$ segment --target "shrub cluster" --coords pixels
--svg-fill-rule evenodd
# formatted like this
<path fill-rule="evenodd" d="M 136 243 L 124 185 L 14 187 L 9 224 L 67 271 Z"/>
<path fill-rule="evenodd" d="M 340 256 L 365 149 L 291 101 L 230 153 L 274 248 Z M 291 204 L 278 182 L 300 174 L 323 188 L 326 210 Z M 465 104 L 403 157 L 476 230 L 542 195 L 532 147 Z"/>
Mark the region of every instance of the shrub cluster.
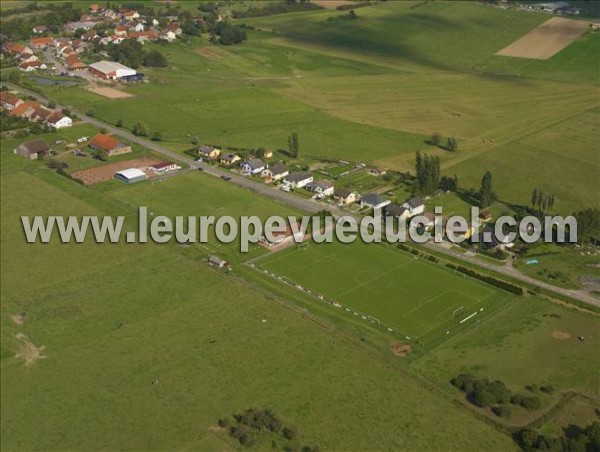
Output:
<path fill-rule="evenodd" d="M 253 446 L 261 433 L 270 433 L 279 435 L 287 442 L 283 449 L 290 450 L 300 450 L 308 452 L 319 450 L 316 446 L 292 447 L 292 442 L 297 438 L 298 434 L 296 429 L 289 426 L 285 426 L 272 410 L 268 409 L 261 410 L 254 408 L 249 408 L 241 413 L 233 414 L 233 422 L 228 418 L 221 418 L 218 422 L 219 426 L 228 430 L 231 437 L 235 438 L 242 446 L 249 447 Z M 273 446 L 276 447 L 276 442 L 273 440 Z"/>
<path fill-rule="evenodd" d="M 520 295 L 522 295 L 524 292 L 523 288 L 505 281 L 499 280 L 491 276 L 483 275 L 463 266 L 459 266 L 452 264 L 445 264 L 449 268 L 458 271 L 467 275 L 481 280 L 487 283 L 508 291 Z"/>
<path fill-rule="evenodd" d="M 542 406 L 542 402 L 540 398 L 536 396 L 525 396 L 518 394 L 513 394 L 501 380 L 490 381 L 486 378 L 478 378 L 469 374 L 460 374 L 452 379 L 450 383 L 457 388 L 464 392 L 470 402 L 479 407 L 491 407 L 493 413 L 500 417 L 509 417 L 511 414 L 511 408 L 506 404 L 518 405 L 530 411 L 539 410 Z M 549 394 L 553 392 L 552 386 L 547 385 L 539 388 L 539 390 Z M 536 392 L 538 389 L 537 385 L 529 385 L 525 388 L 532 392 Z"/>
<path fill-rule="evenodd" d="M 523 450 L 551 450 L 574 451 L 596 451 L 600 450 L 600 422 L 595 421 L 583 428 L 576 425 L 569 425 L 569 427 L 565 428 L 562 435 L 558 437 L 552 437 L 541 434 L 537 431 L 532 429 L 524 429 L 519 431 L 513 435 L 513 439 Z"/>

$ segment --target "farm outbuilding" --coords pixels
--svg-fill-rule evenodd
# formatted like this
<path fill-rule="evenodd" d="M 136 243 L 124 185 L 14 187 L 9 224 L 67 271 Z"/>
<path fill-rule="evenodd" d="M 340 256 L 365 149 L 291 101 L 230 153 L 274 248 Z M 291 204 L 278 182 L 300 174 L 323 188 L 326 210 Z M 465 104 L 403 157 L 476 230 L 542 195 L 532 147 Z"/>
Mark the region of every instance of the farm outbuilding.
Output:
<path fill-rule="evenodd" d="M 116 80 L 127 77 L 135 76 L 138 72 L 136 70 L 123 65 L 117 62 L 107 61 L 103 60 L 89 65 L 89 70 L 94 76 L 105 79 Z"/>
<path fill-rule="evenodd" d="M 45 156 L 49 156 L 50 150 L 47 144 L 41 140 L 35 140 L 31 141 L 22 143 L 13 150 L 14 154 L 23 157 L 33 160 Z"/>
<path fill-rule="evenodd" d="M 132 168 L 128 169 L 122 170 L 115 173 L 114 178 L 129 184 L 139 182 L 147 179 L 147 175 L 141 170 L 137 168 Z"/>

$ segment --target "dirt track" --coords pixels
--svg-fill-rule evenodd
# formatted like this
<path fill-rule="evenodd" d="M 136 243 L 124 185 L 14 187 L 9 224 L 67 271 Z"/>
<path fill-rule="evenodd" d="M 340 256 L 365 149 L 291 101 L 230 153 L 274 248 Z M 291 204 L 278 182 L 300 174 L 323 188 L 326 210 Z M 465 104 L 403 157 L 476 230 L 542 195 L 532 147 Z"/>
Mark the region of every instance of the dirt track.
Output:
<path fill-rule="evenodd" d="M 557 17 L 553 17 L 545 22 L 535 29 L 496 53 L 496 55 L 543 60 L 548 59 L 566 47 L 572 42 L 581 36 L 589 27 L 589 22 Z"/>
<path fill-rule="evenodd" d="M 90 91 L 101 96 L 112 99 L 128 98 L 135 97 L 134 95 L 109 87 L 91 87 Z"/>

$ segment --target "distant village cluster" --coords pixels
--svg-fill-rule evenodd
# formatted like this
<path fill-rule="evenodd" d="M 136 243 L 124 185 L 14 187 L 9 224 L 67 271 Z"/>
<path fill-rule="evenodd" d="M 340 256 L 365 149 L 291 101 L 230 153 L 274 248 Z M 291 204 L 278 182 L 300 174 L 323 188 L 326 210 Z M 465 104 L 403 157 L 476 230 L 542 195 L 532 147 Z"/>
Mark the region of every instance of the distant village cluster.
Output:
<path fill-rule="evenodd" d="M 1 48 L 4 54 L 16 60 L 21 71 L 28 72 L 39 70 L 51 69 L 62 75 L 82 75 L 87 72 L 92 76 L 108 80 L 137 81 L 144 77 L 135 70 L 114 61 L 102 61 L 88 65 L 82 61 L 81 55 L 95 46 L 119 45 L 128 40 L 134 40 L 142 44 L 146 42 L 155 41 L 174 42 L 183 32 L 176 16 L 167 16 L 161 24 L 156 18 L 146 19 L 138 11 L 125 8 L 115 10 L 94 4 L 89 7 L 88 12 L 81 16 L 80 20 L 64 24 L 62 30 L 54 30 L 44 25 L 38 25 L 32 28 L 32 36 L 28 43 L 8 42 Z M 105 51 L 99 53 L 107 58 L 109 54 Z"/>

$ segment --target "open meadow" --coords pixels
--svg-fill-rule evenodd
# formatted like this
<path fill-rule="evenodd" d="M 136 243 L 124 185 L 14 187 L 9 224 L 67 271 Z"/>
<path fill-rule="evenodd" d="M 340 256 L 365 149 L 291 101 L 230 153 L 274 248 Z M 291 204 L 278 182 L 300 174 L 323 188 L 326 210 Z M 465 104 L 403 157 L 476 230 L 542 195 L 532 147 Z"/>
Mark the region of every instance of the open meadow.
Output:
<path fill-rule="evenodd" d="M 304 212 L 201 171 L 191 169 L 129 185 L 113 179 L 85 187 L 49 168 L 49 160 L 31 161 L 12 154 L 22 141 L 41 139 L 53 146 L 68 173 L 144 158 L 167 160 L 135 143 L 132 152 L 102 161 L 74 155 L 68 144 L 99 132 L 98 127 L 78 122 L 71 128 L 17 139 L 3 136 L 0 142 L 0 314 L 1 450 L 239 450 L 243 447 L 218 421 L 250 408 L 271 409 L 297 434 L 292 441 L 260 432 L 253 450 L 298 450 L 307 445 L 320 450 L 518 450 L 510 433 L 527 426 L 557 437 L 572 423 L 582 426 L 599 418 L 598 358 L 600 354 L 600 314 L 541 295 L 533 284 L 520 296 L 448 268 L 448 262 L 477 266 L 423 247 L 406 250 L 374 243 L 305 244 L 275 251 L 256 245 L 241 254 L 238 241 L 221 245 L 210 231 L 208 244 L 106 243 L 57 243 L 26 243 L 20 216 L 126 216 L 124 232 L 137 230 L 137 207 L 146 206 L 153 216 L 298 216 Z M 239 45 L 211 45 L 207 33 L 199 37 L 183 36 L 173 43 L 144 43 L 144 50 L 159 50 L 169 60 L 166 68 L 142 68 L 148 83 L 122 84 L 115 99 L 86 88 L 41 85 L 21 74 L 25 84 L 77 114 L 91 111 L 96 118 L 129 129 L 140 120 L 159 144 L 182 154 L 201 144 L 275 151 L 270 163 L 279 160 L 361 194 L 376 192 L 399 203 L 414 194 L 415 151 L 440 156 L 442 175 L 458 175 L 460 191 L 439 192 L 424 201 L 427 211 L 441 204 L 445 214 L 467 214 L 484 172 L 490 170 L 498 200 L 488 209 L 493 217 L 529 204 L 533 187 L 554 192 L 556 215 L 600 205 L 600 73 L 600 32 L 586 31 L 566 47 L 543 61 L 496 54 L 546 22 L 551 16 L 488 6 L 479 2 L 383 1 L 357 8 L 355 20 L 344 10 L 328 9 L 232 20 L 247 27 L 248 41 Z M 507 265 L 528 275 L 569 290 L 582 288 L 582 274 L 598 285 L 598 255 L 580 247 L 534 246 Z M 514 404 L 506 418 L 474 405 L 472 399 L 449 382 L 461 372 L 504 382 L 512 394 L 540 397 L 540 406 L 531 410 Z M 459 150 L 451 152 L 427 143 L 433 132 L 458 139 Z M 295 161 L 286 151 L 290 134 L 299 135 L 299 157 Z M 267 2 L 226 2 L 227 14 Z M 214 254 L 230 262 L 230 270 L 220 270 L 206 262 Z M 198 1 L 178 1 L 187 12 L 197 13 Z M 492 266 L 477 268 L 481 276 L 498 275 Z M 26 2 L 0 2 L 2 13 Z M 373 166 L 397 171 L 375 177 Z M 480 261 L 504 266 L 503 261 L 483 256 Z M 162 9 L 166 2 L 154 1 L 146 4 Z M 301 188 L 297 194 L 307 199 L 313 194 Z"/>
<path fill-rule="evenodd" d="M 479 327 L 474 327 L 461 336 L 452 338 L 414 364 L 413 369 L 437 384 L 441 389 L 450 393 L 458 393 L 450 384 L 451 379 L 461 373 L 468 373 L 493 380 L 500 379 L 514 392 L 527 395 L 533 392 L 525 386 L 550 386 L 554 389 L 552 395 L 545 395 L 538 390 L 537 394 L 544 402 L 544 410 L 556 402 L 559 397 L 569 392 L 574 392 L 597 399 L 600 393 L 597 376 L 598 357 L 600 353 L 600 338 L 598 334 L 598 315 L 582 312 L 535 298 L 519 298 L 515 303 L 500 312 L 490 321 Z M 533 413 L 520 409 L 515 411 L 512 422 L 527 422 L 538 416 L 539 412 Z M 597 417 L 588 413 L 585 420 L 577 425 L 586 425 Z M 568 404 L 564 416 L 571 410 Z"/>
<path fill-rule="evenodd" d="M 126 127 L 143 118 L 151 131 L 159 131 L 170 146 L 179 150 L 197 136 L 201 142 L 248 148 L 286 149 L 289 133 L 299 133 L 302 156 L 368 162 L 403 171 L 413 171 L 414 151 L 421 150 L 441 156 L 444 173 L 458 174 L 462 188 L 477 187 L 484 171 L 492 170 L 498 195 L 505 203 L 526 205 L 533 187 L 543 187 L 556 193 L 556 207 L 566 214 L 583 207 L 599 207 L 594 192 L 600 190 L 596 176 L 600 166 L 595 148 L 599 138 L 597 120 L 600 97 L 597 63 L 600 53 L 600 34 L 588 32 L 548 60 L 534 60 L 494 55 L 500 50 L 543 23 L 549 16 L 512 10 L 503 10 L 469 2 L 392 2 L 357 9 L 357 20 L 326 20 L 344 12 L 327 10 L 242 19 L 259 30 L 248 30 L 249 42 L 238 46 L 208 46 L 205 38 L 186 38 L 176 44 L 156 47 L 168 57 L 169 69 L 145 68 L 151 83 L 127 88 L 122 92 L 136 97 L 111 100 L 80 88 L 38 87 L 50 96 L 70 105 L 94 109 L 98 117 L 114 123 L 123 118 Z M 447 152 L 424 143 L 432 132 L 459 139 L 459 152 Z M 531 171 L 544 158 L 545 172 Z M 568 185 L 556 182 L 558 178 L 569 181 Z"/>
<path fill-rule="evenodd" d="M 266 297 L 260 288 L 209 268 L 203 261 L 205 254 L 195 248 L 185 249 L 172 245 L 97 244 L 90 240 L 82 244 L 25 244 L 19 215 L 131 215 L 132 210 L 106 194 L 58 176 L 39 162 L 28 162 L 13 155 L 3 142 L 1 190 L 1 259 L 2 299 L 1 308 L 2 450 L 45 449 L 237 449 L 225 432 L 217 427 L 217 419 L 253 406 L 270 408 L 298 431 L 297 445 L 310 444 L 325 449 L 381 448 L 402 449 L 443 448 L 451 435 L 457 448 L 472 449 L 483 445 L 490 449 L 512 449 L 510 438 L 421 387 L 417 380 L 398 372 L 356 343 L 324 328 L 306 313 L 300 314 Z M 204 205 L 201 190 L 197 191 L 197 206 L 200 211 Z M 217 201 L 207 198 L 206 209 Z M 390 413 L 394 413 L 395 423 L 389 424 Z"/>

